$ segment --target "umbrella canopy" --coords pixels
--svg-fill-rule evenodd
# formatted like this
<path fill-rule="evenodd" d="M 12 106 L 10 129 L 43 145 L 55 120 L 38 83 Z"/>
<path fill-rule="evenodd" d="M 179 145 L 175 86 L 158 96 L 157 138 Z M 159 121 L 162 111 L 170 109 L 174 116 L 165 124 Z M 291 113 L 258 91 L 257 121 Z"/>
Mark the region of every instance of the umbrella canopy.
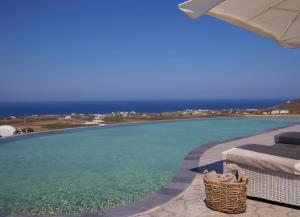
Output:
<path fill-rule="evenodd" d="M 0 127 L 0 137 L 3 137 L 12 136 L 16 134 L 16 129 L 13 127 L 9 125 L 3 125 L 1 126 Z"/>
<path fill-rule="evenodd" d="M 190 18 L 195 19 L 203 15 L 209 15 L 249 30 L 265 36 L 276 41 L 284 47 L 291 48 L 300 47 L 300 0 L 190 0 L 179 5 L 179 8 Z"/>

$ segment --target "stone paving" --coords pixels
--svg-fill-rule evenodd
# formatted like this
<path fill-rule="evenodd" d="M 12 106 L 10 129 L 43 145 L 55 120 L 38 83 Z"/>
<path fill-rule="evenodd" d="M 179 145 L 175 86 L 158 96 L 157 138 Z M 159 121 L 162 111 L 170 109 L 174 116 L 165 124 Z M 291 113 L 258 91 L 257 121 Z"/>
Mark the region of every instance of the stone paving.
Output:
<path fill-rule="evenodd" d="M 229 215 L 214 211 L 207 208 L 204 201 L 205 197 L 204 186 L 202 179 L 202 175 L 199 173 L 188 188 L 178 196 L 164 204 L 142 213 L 133 216 L 138 217 L 222 217 L 224 216 L 251 217 L 300 217 L 300 209 L 292 208 L 260 201 L 247 199 L 247 211 L 242 214 Z M 242 139 L 226 142 L 215 146 L 209 149 L 204 153 L 199 162 L 199 168 L 203 168 L 200 172 L 206 167 L 210 167 L 210 165 L 220 165 L 219 163 L 221 159 L 221 152 L 230 148 L 239 146 L 240 145 L 248 143 L 255 143 L 267 145 L 272 145 L 273 141 L 274 135 L 288 131 L 300 131 L 300 125 L 299 125 L 289 127 Z M 210 168 L 216 168 L 215 166 Z"/>

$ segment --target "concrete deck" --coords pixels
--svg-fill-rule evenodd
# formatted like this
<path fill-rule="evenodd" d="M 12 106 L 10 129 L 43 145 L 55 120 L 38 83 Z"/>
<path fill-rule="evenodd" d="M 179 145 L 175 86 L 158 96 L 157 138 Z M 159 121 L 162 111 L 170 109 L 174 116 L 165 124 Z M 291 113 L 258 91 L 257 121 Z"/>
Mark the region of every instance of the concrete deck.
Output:
<path fill-rule="evenodd" d="M 300 209 L 292 208 L 260 201 L 248 199 L 247 204 L 247 210 L 244 214 L 228 215 L 213 211 L 207 208 L 204 201 L 205 195 L 201 172 L 206 168 L 210 170 L 221 170 L 222 166 L 221 161 L 221 152 L 234 147 L 249 143 L 254 143 L 266 145 L 273 145 L 274 141 L 274 135 L 284 132 L 291 131 L 300 131 L 300 125 L 296 125 L 284 128 L 249 137 L 227 142 L 221 143 L 206 150 L 199 161 L 199 166 L 196 170 L 198 173 L 188 188 L 176 197 L 162 205 L 159 206 L 145 212 L 134 215 L 136 217 L 196 217 L 200 217 L 204 216 L 211 217 L 215 216 L 220 217 L 225 216 L 252 217 L 256 216 L 263 217 L 300 217 Z"/>

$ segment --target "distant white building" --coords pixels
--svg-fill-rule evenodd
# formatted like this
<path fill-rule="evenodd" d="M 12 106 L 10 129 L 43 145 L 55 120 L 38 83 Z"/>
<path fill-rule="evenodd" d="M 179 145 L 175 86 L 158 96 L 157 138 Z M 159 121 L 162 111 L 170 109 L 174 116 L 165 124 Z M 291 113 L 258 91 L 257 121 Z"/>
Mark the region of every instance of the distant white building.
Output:
<path fill-rule="evenodd" d="M 93 114 L 94 118 L 92 121 L 87 121 L 81 124 L 86 125 L 107 125 L 103 123 L 105 122 L 103 119 L 105 116 L 101 114 Z"/>
<path fill-rule="evenodd" d="M 291 112 L 288 110 L 280 110 L 280 114 L 289 114 Z"/>
<path fill-rule="evenodd" d="M 94 117 L 95 120 L 102 120 L 103 117 L 104 119 L 104 115 L 100 114 L 95 114 Z"/>
<path fill-rule="evenodd" d="M 198 115 L 196 114 L 201 114 L 205 115 L 208 114 L 209 111 L 207 110 L 197 109 L 199 110 L 192 111 L 192 114 Z"/>
<path fill-rule="evenodd" d="M 68 120 L 72 119 L 72 117 L 71 116 L 67 116 L 63 119 Z"/>
<path fill-rule="evenodd" d="M 272 112 L 271 110 L 271 115 L 276 115 L 280 114 L 280 110 L 273 110 Z"/>
<path fill-rule="evenodd" d="M 181 113 L 185 115 L 188 114 L 193 114 L 194 111 L 191 109 L 187 109 Z"/>
<path fill-rule="evenodd" d="M 103 126 L 107 124 L 103 123 L 103 121 L 95 120 L 91 121 L 88 121 L 81 124 L 84 125 L 96 125 Z"/>
<path fill-rule="evenodd" d="M 120 115 L 124 117 L 125 119 L 128 115 L 128 112 L 120 112 Z"/>
<path fill-rule="evenodd" d="M 252 112 L 256 112 L 260 110 L 256 109 L 246 109 L 246 111 Z"/>
<path fill-rule="evenodd" d="M 93 121 L 93 122 L 98 124 L 99 123 L 104 123 L 105 121 L 101 119 L 96 119 L 96 117 Z"/>
<path fill-rule="evenodd" d="M 0 127 L 0 137 L 5 137 L 12 136 L 16 134 L 16 130 L 13 126 L 7 125 L 3 125 L 1 126 Z"/>

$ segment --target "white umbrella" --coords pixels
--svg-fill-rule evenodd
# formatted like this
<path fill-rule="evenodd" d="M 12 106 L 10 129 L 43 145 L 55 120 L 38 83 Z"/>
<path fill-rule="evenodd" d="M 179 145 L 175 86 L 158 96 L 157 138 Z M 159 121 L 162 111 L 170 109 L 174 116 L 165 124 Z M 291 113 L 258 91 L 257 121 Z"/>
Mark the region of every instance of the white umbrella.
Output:
<path fill-rule="evenodd" d="M 12 136 L 16 134 L 16 129 L 13 127 L 9 125 L 3 125 L 1 126 L 0 127 L 0 137 L 5 137 Z"/>
<path fill-rule="evenodd" d="M 273 39 L 282 45 L 283 47 L 292 48 L 300 47 L 300 0 L 190 0 L 179 5 L 179 8 L 190 18 L 195 19 L 203 15 L 209 15 L 257 33 Z"/>

